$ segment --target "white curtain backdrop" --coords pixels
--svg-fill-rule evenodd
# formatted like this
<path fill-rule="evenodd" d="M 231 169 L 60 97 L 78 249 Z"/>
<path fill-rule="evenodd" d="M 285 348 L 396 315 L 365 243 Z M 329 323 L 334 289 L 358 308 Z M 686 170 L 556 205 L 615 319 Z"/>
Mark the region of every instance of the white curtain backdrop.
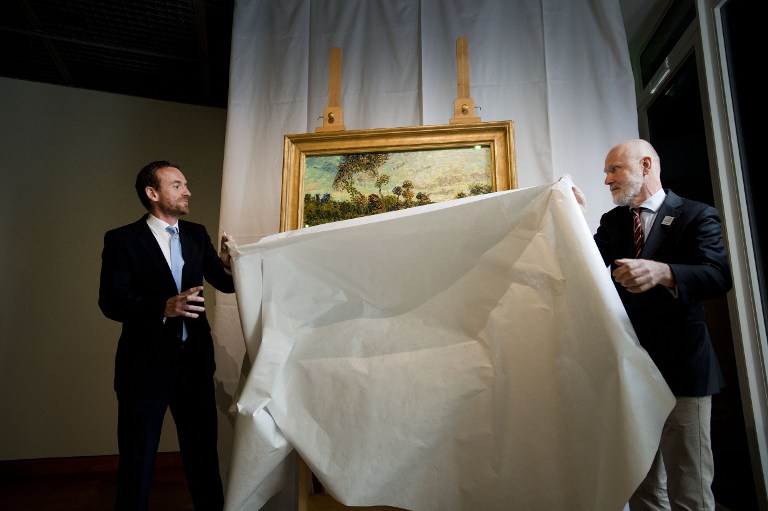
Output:
<path fill-rule="evenodd" d="M 279 231 L 283 135 L 315 131 L 327 102 L 330 47 L 342 48 L 343 66 L 341 101 L 347 130 L 450 123 L 457 91 L 455 42 L 462 35 L 469 41 L 470 92 L 482 121 L 511 120 L 515 122 L 517 177 L 520 189 L 550 183 L 566 173 L 588 195 L 587 224 L 594 231 L 601 213 L 611 207 L 610 194 L 602 183 L 603 158 L 609 148 L 621 140 L 638 136 L 633 78 L 618 0 L 238 0 L 235 5 L 231 59 L 230 90 L 220 220 L 220 228 L 243 245 Z M 228 467 L 234 423 L 234 398 L 242 377 L 245 349 L 235 297 L 218 293 L 214 329 L 217 345 L 217 376 L 222 419 L 220 426 L 222 468 Z"/>

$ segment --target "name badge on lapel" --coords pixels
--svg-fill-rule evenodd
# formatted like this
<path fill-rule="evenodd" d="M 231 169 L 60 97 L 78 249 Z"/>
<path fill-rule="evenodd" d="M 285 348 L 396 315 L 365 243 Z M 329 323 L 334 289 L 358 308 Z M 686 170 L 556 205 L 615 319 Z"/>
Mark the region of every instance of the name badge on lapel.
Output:
<path fill-rule="evenodd" d="M 674 220 L 674 217 L 670 216 L 665 216 L 661 223 L 661 225 L 667 226 L 671 225 Z"/>

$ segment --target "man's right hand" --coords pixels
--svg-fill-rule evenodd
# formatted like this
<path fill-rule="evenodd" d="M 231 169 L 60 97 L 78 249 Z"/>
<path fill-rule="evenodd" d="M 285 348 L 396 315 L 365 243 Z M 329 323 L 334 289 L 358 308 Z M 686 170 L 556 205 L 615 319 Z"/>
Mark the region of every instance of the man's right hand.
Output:
<path fill-rule="evenodd" d="M 572 190 L 577 201 L 583 212 L 586 210 L 586 198 L 584 194 L 577 186 L 573 185 Z"/>
<path fill-rule="evenodd" d="M 168 299 L 165 308 L 165 317 L 173 317 L 180 316 L 192 318 L 196 318 L 199 316 L 198 312 L 202 312 L 206 309 L 202 306 L 194 305 L 194 303 L 204 303 L 204 297 L 198 295 L 205 288 L 202 286 L 198 286 L 189 289 Z"/>

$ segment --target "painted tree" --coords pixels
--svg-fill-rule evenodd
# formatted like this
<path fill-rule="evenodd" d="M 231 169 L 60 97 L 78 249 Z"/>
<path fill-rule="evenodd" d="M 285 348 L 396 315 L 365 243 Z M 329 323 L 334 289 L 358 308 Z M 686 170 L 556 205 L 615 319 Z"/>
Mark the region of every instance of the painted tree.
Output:
<path fill-rule="evenodd" d="M 379 186 L 378 182 L 382 177 L 379 172 L 380 167 L 388 160 L 388 154 L 382 153 L 360 153 L 358 154 L 349 154 L 342 156 L 337 172 L 332 185 L 335 190 L 344 190 L 350 194 L 350 198 L 353 202 L 360 194 L 356 187 L 356 183 L 363 183 L 365 177 L 372 179 L 374 183 L 379 189 L 389 180 L 388 176 Z"/>
<path fill-rule="evenodd" d="M 380 174 L 376 179 L 374 184 L 378 191 L 378 195 L 380 207 L 381 212 L 386 212 L 385 198 L 383 193 L 382 188 L 390 182 L 390 177 L 386 174 Z"/>
<path fill-rule="evenodd" d="M 404 204 L 406 208 L 413 207 L 413 200 L 414 196 L 413 187 L 414 187 L 413 182 L 409 180 L 405 180 L 402 185 L 402 191 L 403 189 L 402 195 L 404 200 Z"/>
<path fill-rule="evenodd" d="M 400 196 L 402 195 L 403 191 L 402 187 L 400 186 L 395 186 L 392 190 L 392 192 L 396 198 L 396 209 L 400 209 Z"/>

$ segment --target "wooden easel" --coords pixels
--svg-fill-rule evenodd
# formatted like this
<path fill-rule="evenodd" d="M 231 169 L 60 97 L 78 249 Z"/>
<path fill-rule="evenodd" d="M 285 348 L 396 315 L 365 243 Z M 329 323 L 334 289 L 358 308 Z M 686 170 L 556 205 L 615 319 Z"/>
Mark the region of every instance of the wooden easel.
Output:
<path fill-rule="evenodd" d="M 456 42 L 457 68 L 458 96 L 454 103 L 454 117 L 450 119 L 450 124 L 467 123 L 477 123 L 481 122 L 480 117 L 476 117 L 474 111 L 475 107 L 473 99 L 470 96 L 470 77 L 469 68 L 468 45 L 466 37 L 459 37 Z"/>
<path fill-rule="evenodd" d="M 323 113 L 323 126 L 316 128 L 316 132 L 337 131 L 346 130 L 343 121 L 343 114 L 341 104 L 341 86 L 342 64 L 342 57 L 341 48 L 333 47 L 330 50 L 328 104 Z"/>
<path fill-rule="evenodd" d="M 312 472 L 301 457 L 299 455 L 297 468 L 298 476 L 298 511 L 407 511 L 399 508 L 384 506 L 363 507 L 357 506 L 346 506 L 338 502 L 331 495 L 320 493 L 313 493 L 312 482 Z"/>
<path fill-rule="evenodd" d="M 298 511 L 407 511 L 400 508 L 385 506 L 363 507 L 351 507 L 343 505 L 326 493 L 313 493 L 313 476 L 312 472 L 304 460 L 299 456 L 297 470 Z M 456 40 L 458 96 L 454 103 L 454 117 L 450 119 L 450 124 L 465 123 L 481 123 L 480 117 L 474 115 L 474 102 L 470 96 L 468 45 L 466 37 L 461 37 Z M 340 48 L 334 47 L 330 49 L 328 106 L 323 111 L 323 127 L 316 127 L 316 132 L 340 131 L 345 130 L 341 105 L 341 76 L 342 64 Z"/>
<path fill-rule="evenodd" d="M 481 118 L 475 115 L 475 104 L 470 95 L 470 76 L 469 67 L 468 44 L 466 37 L 461 36 L 456 41 L 457 77 L 457 98 L 454 102 L 454 115 L 450 120 L 450 124 L 469 123 L 481 123 Z M 342 50 L 333 46 L 330 50 L 329 71 L 328 105 L 323 112 L 323 126 L 316 128 L 316 132 L 341 131 L 346 129 L 343 122 L 343 111 L 341 105 Z"/>

